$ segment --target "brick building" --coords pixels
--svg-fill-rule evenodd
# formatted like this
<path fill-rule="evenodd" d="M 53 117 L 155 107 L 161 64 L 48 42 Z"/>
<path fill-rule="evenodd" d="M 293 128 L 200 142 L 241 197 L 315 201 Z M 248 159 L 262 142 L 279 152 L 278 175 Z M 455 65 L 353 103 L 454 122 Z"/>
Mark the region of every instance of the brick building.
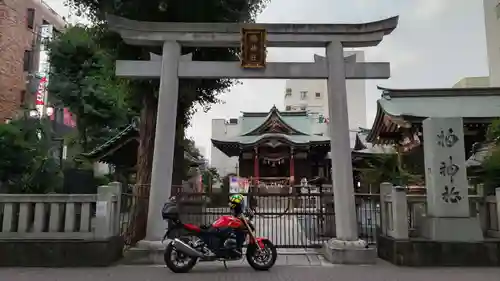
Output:
<path fill-rule="evenodd" d="M 34 99 L 28 95 L 26 90 L 28 75 L 36 73 L 38 69 L 39 61 L 40 42 L 39 38 L 40 30 L 40 26 L 44 24 L 52 24 L 55 32 L 61 31 L 65 25 L 65 20 L 53 10 L 42 0 L 0 0 L 0 122 L 4 122 L 8 119 L 15 118 L 20 111 L 22 105 L 26 100 L 30 101 Z"/>

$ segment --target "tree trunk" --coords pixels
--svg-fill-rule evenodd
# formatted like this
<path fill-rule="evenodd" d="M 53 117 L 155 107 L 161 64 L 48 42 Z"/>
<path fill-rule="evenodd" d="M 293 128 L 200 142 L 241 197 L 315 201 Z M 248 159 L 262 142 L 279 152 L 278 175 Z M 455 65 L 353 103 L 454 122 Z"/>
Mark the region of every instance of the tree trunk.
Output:
<path fill-rule="evenodd" d="M 157 99 L 153 93 L 145 93 L 142 99 L 143 109 L 142 107 L 139 129 L 139 144 L 137 162 L 136 184 L 133 193 L 133 216 L 127 232 L 130 241 L 125 241 L 134 244 L 138 241 L 144 239 L 146 233 L 148 205 L 153 161 L 155 136 L 155 132 L 157 113 Z"/>
<path fill-rule="evenodd" d="M 178 193 L 182 188 L 182 182 L 185 178 L 187 171 L 185 166 L 183 141 L 185 133 L 184 132 L 183 120 L 182 119 L 183 113 L 178 113 L 177 115 L 176 132 L 174 152 L 174 158 L 172 180 L 172 195 Z"/>

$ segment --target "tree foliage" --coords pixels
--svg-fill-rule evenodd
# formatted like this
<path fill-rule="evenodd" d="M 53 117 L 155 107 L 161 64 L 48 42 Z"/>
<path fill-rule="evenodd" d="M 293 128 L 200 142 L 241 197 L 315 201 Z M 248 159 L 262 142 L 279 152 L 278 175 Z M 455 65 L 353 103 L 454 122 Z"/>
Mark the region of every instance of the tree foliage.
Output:
<path fill-rule="evenodd" d="M 250 22 L 254 20 L 256 15 L 263 9 L 269 0 L 244 0 L 240 1 L 228 0 L 150 0 L 146 1 L 136 0 L 67 0 L 66 2 L 80 15 L 85 15 L 105 30 L 105 14 L 112 14 L 132 19 L 157 22 L 161 21 L 180 22 Z M 193 104 L 198 103 L 207 111 L 210 105 L 219 102 L 217 95 L 233 85 L 235 81 L 223 79 L 208 79 L 180 80 L 179 112 L 182 120 L 181 124 L 185 127 L 189 124 L 190 118 L 194 112 Z M 149 52 L 162 53 L 159 48 L 129 46 L 123 43 L 116 34 L 107 33 L 100 42 L 117 51 L 118 59 L 136 59 L 149 60 Z M 182 53 L 193 53 L 193 60 L 237 60 L 236 50 L 228 48 L 183 48 Z M 149 81 L 133 82 L 133 90 L 138 94 L 148 94 L 157 93 L 158 87 L 158 81 L 153 80 Z"/>
<path fill-rule="evenodd" d="M 482 168 L 483 172 L 480 177 L 480 180 L 484 185 L 485 194 L 489 195 L 490 194 L 494 194 L 495 189 L 500 186 L 500 148 L 497 146 L 491 148 L 490 154 L 486 157 L 482 164 Z"/>
<path fill-rule="evenodd" d="M 195 158 L 198 159 L 204 158 L 203 157 L 200 151 L 196 146 L 194 139 L 185 137 L 183 141 L 183 146 L 185 151 Z"/>
<path fill-rule="evenodd" d="M 62 179 L 59 166 L 56 159 L 51 154 L 53 144 L 44 122 L 37 119 L 19 119 L 6 124 L 0 124 L 0 181 L 2 190 L 5 190 L 10 193 L 44 193 L 56 191 L 62 187 Z"/>
<path fill-rule="evenodd" d="M 145 47 L 131 46 L 124 43 L 118 35 L 107 31 L 105 18 L 106 14 L 112 14 L 136 20 L 150 21 L 193 22 L 250 22 L 268 0 L 147 0 L 66 0 L 67 4 L 78 13 L 87 16 L 94 24 L 100 35 L 97 45 L 101 48 L 108 50 L 115 55 L 115 59 L 138 60 L 150 60 L 150 53 L 161 54 L 161 49 L 157 47 Z M 174 155 L 174 163 L 173 184 L 180 184 L 182 179 L 185 174 L 183 149 L 184 131 L 189 124 L 196 103 L 200 104 L 204 110 L 208 110 L 211 104 L 220 102 L 218 95 L 233 85 L 235 81 L 227 79 L 194 79 L 194 80 L 179 80 L 179 97 L 176 121 L 176 141 Z M 156 121 L 157 99 L 159 84 L 158 78 L 153 80 L 129 81 L 127 88 L 136 102 L 133 107 L 141 109 L 140 140 L 138 156 L 137 184 L 146 186 L 150 185 Z M 214 60 L 224 61 L 237 59 L 236 50 L 229 48 L 182 48 L 181 53 L 193 53 L 193 60 Z M 145 232 L 145 206 L 141 206 L 138 213 L 133 216 L 132 221 L 137 221 L 133 240 L 142 239 Z"/>
<path fill-rule="evenodd" d="M 117 129 L 128 123 L 131 113 L 127 103 L 128 89 L 126 80 L 116 78 L 114 74 L 114 62 L 116 58 L 110 50 L 104 48 L 99 44 L 100 36 L 99 29 L 77 25 L 70 27 L 56 39 L 49 43 L 49 56 L 51 67 L 49 91 L 56 100 L 61 103 L 77 116 L 78 138 L 85 152 L 100 144 L 111 136 L 117 133 Z"/>
<path fill-rule="evenodd" d="M 496 119 L 489 125 L 486 134 L 486 140 L 491 142 L 492 141 L 498 141 L 500 138 L 500 119 Z"/>
<path fill-rule="evenodd" d="M 378 155 L 374 155 L 366 160 L 367 167 L 358 169 L 361 182 L 372 185 L 377 185 L 383 182 L 390 182 L 394 184 L 406 185 L 411 184 L 417 184 L 422 182 L 422 177 L 418 175 L 413 174 L 402 167 L 397 154 L 382 154 Z"/>
<path fill-rule="evenodd" d="M 482 163 L 482 172 L 477 180 L 477 182 L 484 184 L 484 190 L 486 195 L 494 194 L 496 188 L 500 186 L 500 147 L 498 146 L 500 143 L 500 118 L 492 122 L 489 126 L 486 133 L 486 143 L 482 145 L 487 145 L 488 147 L 484 148 L 489 150 L 487 155 Z"/>

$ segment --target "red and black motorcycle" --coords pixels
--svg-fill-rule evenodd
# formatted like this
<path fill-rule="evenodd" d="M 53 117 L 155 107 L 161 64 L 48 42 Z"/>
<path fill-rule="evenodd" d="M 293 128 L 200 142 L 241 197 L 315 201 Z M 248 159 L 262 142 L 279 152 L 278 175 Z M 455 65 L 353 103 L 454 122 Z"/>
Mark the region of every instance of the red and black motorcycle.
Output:
<path fill-rule="evenodd" d="M 222 261 L 225 265 L 225 261 L 240 260 L 245 256 L 251 267 L 261 271 L 270 269 L 275 263 L 277 256 L 276 248 L 268 238 L 256 237 L 255 232 L 255 228 L 252 222 L 254 216 L 253 212 L 249 210 L 242 214 L 237 216 L 229 215 L 224 215 L 220 217 L 210 225 L 202 226 L 191 224 L 182 223 L 179 218 L 179 214 L 175 203 L 166 203 L 162 211 L 163 219 L 167 220 L 169 226 L 164 236 L 163 241 L 167 238 L 173 239 L 167 246 L 164 253 L 164 260 L 168 268 L 176 273 L 183 273 L 188 272 L 195 266 L 198 261 Z M 246 244 L 246 252 L 244 256 L 243 249 Z"/>

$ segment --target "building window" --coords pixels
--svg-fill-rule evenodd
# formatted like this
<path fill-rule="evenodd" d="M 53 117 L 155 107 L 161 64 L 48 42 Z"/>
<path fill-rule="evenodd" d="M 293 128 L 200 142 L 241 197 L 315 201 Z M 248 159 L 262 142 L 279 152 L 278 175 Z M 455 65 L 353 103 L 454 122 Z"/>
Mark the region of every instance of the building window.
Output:
<path fill-rule="evenodd" d="M 20 93 L 20 107 L 23 108 L 25 104 L 26 100 L 26 91 L 24 90 L 23 89 Z"/>
<path fill-rule="evenodd" d="M 316 92 L 315 95 L 316 98 L 320 98 L 321 97 L 321 93 L 320 92 Z"/>
<path fill-rule="evenodd" d="M 34 29 L 35 23 L 35 9 L 31 8 L 28 8 L 27 11 L 27 27 L 30 29 Z"/>
<path fill-rule="evenodd" d="M 285 97 L 286 96 L 291 96 L 292 94 L 292 89 L 291 88 L 287 88 L 286 91 Z"/>
<path fill-rule="evenodd" d="M 291 111 L 291 106 L 286 106 L 286 111 Z"/>
<path fill-rule="evenodd" d="M 307 91 L 301 91 L 300 94 L 300 98 L 301 100 L 305 100 L 307 97 Z"/>
<path fill-rule="evenodd" d="M 23 71 L 29 71 L 33 68 L 31 68 L 31 64 L 32 60 L 31 61 L 32 55 L 32 51 L 30 50 L 25 50 L 24 54 L 23 63 Z"/>

